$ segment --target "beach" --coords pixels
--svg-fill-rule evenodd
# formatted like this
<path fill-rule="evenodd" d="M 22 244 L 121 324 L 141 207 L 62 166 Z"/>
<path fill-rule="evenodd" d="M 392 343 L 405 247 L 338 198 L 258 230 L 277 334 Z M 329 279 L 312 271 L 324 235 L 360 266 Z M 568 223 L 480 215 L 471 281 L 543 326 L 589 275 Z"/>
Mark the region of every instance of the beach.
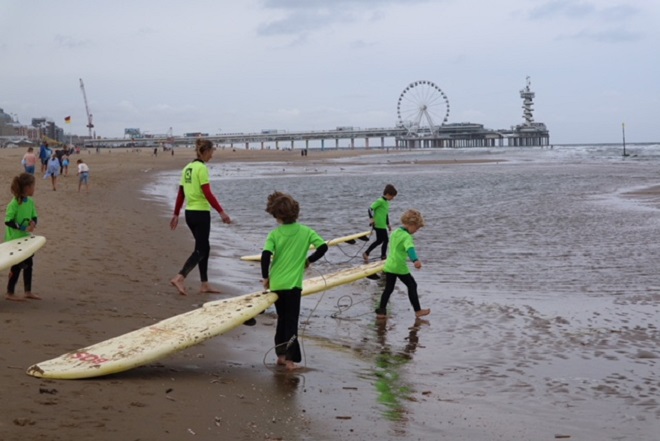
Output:
<path fill-rule="evenodd" d="M 197 294 L 198 285 L 188 281 L 191 295 L 187 298 L 178 295 L 169 282 L 193 248 L 190 233 L 183 223 L 175 232 L 170 231 L 164 207 L 144 199 L 139 191 L 158 171 L 180 169 L 194 157 L 194 150 L 182 149 L 153 156 L 151 148 L 136 152 L 126 149 L 87 151 L 73 157 L 68 177 L 59 176 L 56 192 L 38 172 L 35 199 L 39 215 L 37 234 L 47 237 L 48 242 L 35 258 L 33 289 L 44 300 L 25 302 L 0 302 L 0 316 L 3 324 L 0 339 L 1 381 L 4 399 L 0 421 L 0 439 L 64 440 L 79 439 L 115 440 L 120 439 L 181 439 L 201 430 L 224 434 L 229 439 L 261 439 L 263 433 L 294 433 L 305 424 L 304 417 L 256 400 L 250 375 L 225 377 L 217 362 L 219 354 L 206 352 L 203 346 L 169 357 L 166 366 L 156 365 L 125 373 L 115 377 L 84 381 L 59 381 L 39 380 L 25 375 L 25 369 L 30 365 L 153 323 L 191 309 L 208 298 Z M 233 151 L 229 149 L 216 151 L 215 161 L 300 161 L 298 151 Z M 20 172 L 23 149 L 0 149 L 0 173 L 3 177 L 5 201 L 10 201 L 10 179 Z M 90 193 L 78 193 L 75 161 L 81 157 L 90 167 Z M 201 364 L 200 370 L 192 372 L 186 368 L 192 359 Z M 322 156 L 335 158 L 339 153 L 331 151 Z M 22 295 L 22 279 L 17 286 L 17 295 Z M 357 153 L 341 152 L 342 157 Z"/>
<path fill-rule="evenodd" d="M 370 379 L 360 382 L 349 380 L 352 362 L 321 349 L 333 343 L 310 334 L 308 345 L 315 345 L 302 376 L 266 368 L 260 359 L 271 344 L 275 318 L 271 312 L 259 318 L 259 326 L 237 328 L 232 332 L 149 365 L 111 376 L 79 381 L 57 381 L 32 378 L 24 373 L 28 366 L 185 312 L 207 301 L 246 293 L 222 282 L 222 272 L 210 281 L 225 292 L 216 296 L 200 295 L 196 270 L 187 279 L 189 297 L 179 296 L 169 282 L 192 250 L 193 239 L 182 221 L 176 231 L 170 231 L 168 220 L 176 194 L 173 187 L 170 205 L 149 198 L 141 191 L 161 172 L 178 171 L 195 156 L 189 148 L 153 155 L 153 149 L 84 151 L 78 156 L 90 165 L 90 193 L 78 193 L 74 154 L 68 177 L 59 177 L 57 191 L 37 173 L 36 205 L 40 215 L 36 233 L 49 239 L 35 257 L 33 291 L 42 296 L 42 301 L 0 302 L 0 382 L 3 392 L 0 440 L 150 440 L 215 439 L 260 440 L 355 439 L 398 439 L 411 432 L 418 439 L 476 440 L 497 439 L 590 439 L 595 430 L 585 420 L 560 426 L 555 423 L 565 418 L 556 408 L 574 405 L 561 399 L 569 387 L 558 380 L 539 379 L 501 385 L 501 389 L 514 387 L 514 394 L 531 394 L 536 402 L 554 401 L 556 415 L 519 416 L 520 405 L 504 399 L 491 409 L 479 402 L 491 393 L 478 380 L 498 377 L 496 368 L 469 357 L 462 361 L 471 371 L 470 385 L 452 364 L 458 362 L 438 356 L 447 366 L 430 366 L 438 380 L 434 384 L 401 396 L 417 408 L 414 414 L 395 416 L 406 424 L 375 429 L 383 414 L 365 399 Z M 511 349 L 514 358 L 524 352 L 524 360 L 499 360 L 513 376 L 535 364 L 534 346 L 547 341 L 553 354 L 561 355 L 561 345 L 544 334 L 553 324 L 541 314 L 509 306 L 500 310 L 458 299 L 439 315 L 443 322 L 465 332 L 452 335 L 438 349 L 462 346 L 480 354 L 491 350 L 468 338 L 466 333 L 515 333 L 505 337 L 521 346 Z M 320 167 L 340 157 L 344 167 L 366 155 L 389 155 L 382 162 L 404 166 L 410 162 L 404 152 L 371 150 L 313 150 L 305 157 L 297 151 L 219 149 L 211 163 L 282 163 L 283 169 Z M 392 362 L 385 340 L 402 333 L 406 363 L 429 363 L 419 352 L 436 344 L 424 339 L 424 326 L 435 326 L 410 322 L 397 329 L 373 327 L 373 341 L 353 342 L 360 346 L 377 345 L 386 366 Z M 630 416 L 631 425 L 619 438 L 615 430 L 599 439 L 651 440 L 651 429 L 658 428 L 658 374 L 651 374 L 643 387 L 648 413 Z M 507 162 L 507 156 L 458 155 L 428 163 L 449 174 L 454 166 L 485 167 Z M 0 150 L 0 171 L 4 184 L 5 205 L 10 199 L 9 182 L 19 171 L 23 149 Z M 645 349 L 658 334 L 652 319 L 641 335 L 625 334 L 643 348 L 642 355 L 629 363 L 653 367 L 658 354 Z M 658 186 L 644 186 L 625 197 L 657 203 Z M 468 321 L 452 323 L 451 309 L 468 306 L 474 310 Z M 492 322 L 521 321 L 511 330 L 505 327 L 480 327 L 491 314 Z M 592 395 L 584 394 L 575 401 L 586 400 L 596 416 L 600 404 Z M 657 287 L 648 287 L 651 311 L 658 311 Z M 324 369 L 346 373 L 346 382 L 322 375 Z M 547 383 L 557 396 L 546 396 L 534 382 Z M 539 335 L 526 339 L 529 330 L 524 323 L 532 322 Z M 447 279 L 462 271 L 448 265 Z M 213 229 L 224 228 L 214 212 Z M 345 348 L 351 344 L 352 335 L 343 335 Z M 223 205 L 223 191 L 216 192 Z M 22 294 L 21 280 L 16 293 Z"/>

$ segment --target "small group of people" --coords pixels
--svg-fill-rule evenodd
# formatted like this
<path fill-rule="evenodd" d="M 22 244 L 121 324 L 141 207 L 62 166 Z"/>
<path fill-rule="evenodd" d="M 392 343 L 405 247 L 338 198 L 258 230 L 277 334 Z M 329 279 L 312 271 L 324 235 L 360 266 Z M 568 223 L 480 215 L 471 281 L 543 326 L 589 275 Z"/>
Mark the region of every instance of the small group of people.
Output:
<path fill-rule="evenodd" d="M 289 370 L 297 369 L 302 357 L 298 339 L 298 329 L 304 272 L 307 267 L 321 258 L 329 248 L 324 239 L 311 228 L 298 222 L 300 209 L 299 204 L 291 195 L 276 191 L 268 196 L 265 211 L 274 217 L 279 225 L 267 235 L 261 256 L 261 273 L 263 287 L 277 294 L 279 299 L 275 302 L 277 317 L 275 337 L 275 352 L 277 356 L 277 364 Z M 207 164 L 211 160 L 215 149 L 211 141 L 199 138 L 196 142 L 196 159 L 184 167 L 170 224 L 173 231 L 178 225 L 181 210 L 186 201 L 185 220 L 195 240 L 194 250 L 178 273 L 170 282 L 182 296 L 188 295 L 184 281 L 193 268 L 198 267 L 201 281 L 200 293 L 216 293 L 221 292 L 210 286 L 208 279 L 208 263 L 210 248 L 211 209 L 217 211 L 224 223 L 231 224 L 231 219 L 212 192 Z M 409 299 L 418 318 L 430 314 L 430 309 L 422 309 L 419 302 L 416 283 L 407 265 L 407 259 L 411 260 L 416 269 L 421 269 L 422 265 L 415 251 L 413 235 L 425 225 L 422 214 L 416 210 L 407 210 L 401 218 L 402 226 L 392 234 L 390 253 L 387 257 L 389 221 L 389 203 L 398 193 L 392 184 L 385 186 L 383 197 L 372 204 L 369 211 L 371 222 L 376 232 L 376 240 L 363 255 L 365 262 L 369 262 L 369 253 L 381 244 L 381 257 L 386 260 L 384 268 L 386 283 L 376 314 L 378 319 L 385 319 L 387 315 L 386 308 L 398 278 L 407 286 Z M 309 254 L 310 246 L 315 249 Z"/>
<path fill-rule="evenodd" d="M 6 207 L 5 220 L 5 233 L 4 238 L 5 242 L 30 236 L 35 231 L 37 224 L 37 212 L 35 202 L 33 198 L 36 188 L 35 168 L 38 159 L 33 148 L 29 147 L 22 161 L 25 171 L 13 178 L 10 187 L 12 198 Z M 5 297 L 9 301 L 24 301 L 28 299 L 42 299 L 38 295 L 32 292 L 33 255 L 29 258 L 11 267 Z M 50 153 L 50 157 L 46 163 L 45 178 L 51 177 L 52 188 L 56 191 L 57 177 L 60 173 L 61 166 L 67 174 L 69 161 L 68 156 L 63 156 L 64 163 L 60 163 L 55 153 Z M 85 191 L 89 192 L 89 167 L 82 159 L 78 159 L 77 164 L 79 180 L 78 187 L 79 193 L 84 185 Z M 21 271 L 23 275 L 24 297 L 16 297 L 15 290 Z M 43 143 L 42 147 L 48 148 L 48 143 Z"/>
<path fill-rule="evenodd" d="M 48 163 L 46 173 L 43 179 L 51 178 L 52 190 L 57 191 L 57 179 L 63 169 L 64 176 L 68 176 L 68 172 L 69 160 L 68 156 L 62 159 L 61 164 L 54 153 Z M 89 193 L 89 166 L 82 159 L 78 159 L 77 164 L 78 188 L 78 192 L 80 192 L 84 184 L 85 187 L 85 191 Z"/>
<path fill-rule="evenodd" d="M 33 148 L 29 147 L 22 159 L 22 164 L 26 173 L 34 175 L 37 161 L 41 161 L 41 171 L 44 172 L 44 179 L 50 178 L 53 191 L 57 191 L 57 178 L 61 175 L 68 176 L 71 150 L 66 146 L 62 149 L 52 151 L 47 142 L 43 142 L 40 147 L 39 158 L 34 152 Z M 78 189 L 79 193 L 84 185 L 85 191 L 89 193 L 89 166 L 81 159 L 77 159 L 77 175 L 79 178 Z"/>

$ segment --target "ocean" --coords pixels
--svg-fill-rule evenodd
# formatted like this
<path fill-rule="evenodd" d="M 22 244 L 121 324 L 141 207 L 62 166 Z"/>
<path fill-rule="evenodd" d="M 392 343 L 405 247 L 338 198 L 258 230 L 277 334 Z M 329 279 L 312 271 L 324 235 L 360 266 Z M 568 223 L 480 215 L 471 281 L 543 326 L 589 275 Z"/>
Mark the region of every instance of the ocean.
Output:
<path fill-rule="evenodd" d="M 301 205 L 300 222 L 312 227 L 327 240 L 368 229 L 367 209 L 389 182 L 400 192 L 391 204 L 390 219 L 395 228 L 403 211 L 414 207 L 423 213 L 427 225 L 415 235 L 416 249 L 424 268 L 413 271 L 423 308 L 432 308 L 427 320 L 415 320 L 401 281 L 390 300 L 390 316 L 385 324 L 375 320 L 374 310 L 383 288 L 382 281 L 365 280 L 302 300 L 301 331 L 309 372 L 304 374 L 307 388 L 318 374 L 337 382 L 336 394 L 344 397 L 356 429 L 373 423 L 360 439 L 380 439 L 384 436 L 417 439 L 548 439 L 565 434 L 581 440 L 656 440 L 660 429 L 660 371 L 658 367 L 660 327 L 660 247 L 656 243 L 660 226 L 660 194 L 632 197 L 628 193 L 660 185 L 660 145 L 629 145 L 623 158 L 621 146 L 584 145 L 547 148 L 484 148 L 401 151 L 315 163 L 209 163 L 214 193 L 235 222 L 225 227 L 215 214 L 212 235 L 212 278 L 245 294 L 259 289 L 260 267 L 238 260 L 243 255 L 259 253 L 268 233 L 277 223 L 264 211 L 267 195 L 276 190 L 292 194 Z M 360 263 L 366 242 L 331 247 L 325 258 L 307 270 L 309 278 Z M 162 201 L 164 219 L 171 213 L 180 172 L 161 174 L 145 191 L 147 197 Z M 305 394 L 309 417 L 326 411 Z M 359 385 L 360 393 L 346 394 L 345 385 Z M 271 349 L 272 339 L 263 342 L 264 356 Z M 473 158 L 487 163 L 458 163 Z M 437 164 L 449 160 L 457 164 Z"/>

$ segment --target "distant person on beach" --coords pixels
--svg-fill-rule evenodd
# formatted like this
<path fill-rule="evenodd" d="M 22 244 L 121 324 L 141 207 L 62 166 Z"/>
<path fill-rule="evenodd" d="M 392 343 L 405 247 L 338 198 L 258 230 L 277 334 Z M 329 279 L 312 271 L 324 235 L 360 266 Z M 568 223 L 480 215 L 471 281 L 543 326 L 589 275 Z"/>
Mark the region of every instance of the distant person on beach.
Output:
<path fill-rule="evenodd" d="M 376 312 L 378 318 L 386 318 L 388 302 L 398 278 L 407 286 L 409 300 L 415 312 L 417 318 L 430 314 L 430 309 L 421 309 L 417 289 L 417 284 L 408 267 L 406 260 L 410 259 L 416 269 L 422 269 L 422 264 L 417 255 L 415 249 L 413 235 L 425 225 L 422 214 L 416 210 L 408 210 L 401 217 L 402 226 L 392 234 L 390 254 L 385 263 L 384 269 L 385 277 L 385 288 L 382 294 L 379 307 Z"/>
<path fill-rule="evenodd" d="M 184 281 L 192 269 L 198 266 L 200 274 L 201 284 L 200 293 L 220 293 L 220 291 L 211 287 L 208 282 L 208 262 L 210 251 L 210 244 L 209 240 L 211 224 L 211 208 L 217 210 L 224 224 L 231 224 L 231 217 L 225 212 L 213 193 L 210 184 L 209 170 L 206 164 L 212 157 L 215 150 L 211 141 L 200 138 L 196 140 L 196 149 L 197 159 L 186 165 L 183 171 L 174 210 L 174 214 L 170 222 L 170 226 L 172 230 L 176 229 L 181 209 L 185 200 L 187 202 L 185 210 L 185 220 L 195 239 L 195 249 L 179 272 L 171 281 L 181 295 L 187 295 Z"/>
<path fill-rule="evenodd" d="M 33 147 L 28 147 L 27 151 L 23 157 L 22 161 L 24 168 L 25 172 L 34 175 L 35 173 L 36 164 L 38 159 L 34 152 Z"/>
<path fill-rule="evenodd" d="M 309 265 L 322 257 L 328 249 L 326 242 L 312 229 L 297 222 L 299 214 L 299 203 L 289 195 L 279 192 L 274 192 L 268 196 L 266 211 L 274 217 L 280 225 L 268 234 L 261 256 L 262 287 L 278 294 L 278 299 L 275 303 L 277 322 L 275 338 L 275 350 L 277 357 L 277 364 L 293 371 L 302 359 L 298 336 L 298 328 L 304 271 Z M 308 257 L 310 245 L 317 249 Z"/>
<path fill-rule="evenodd" d="M 68 176 L 68 169 L 70 162 L 70 160 L 68 154 L 65 154 L 62 158 L 62 172 L 64 176 Z"/>
<path fill-rule="evenodd" d="M 11 185 L 11 190 L 13 197 L 6 210 L 5 221 L 6 226 L 4 240 L 8 241 L 30 236 L 37 226 L 37 212 L 33 197 L 36 185 L 34 174 L 23 173 L 13 178 Z M 15 296 L 15 290 L 21 271 L 23 271 L 24 297 L 28 299 L 42 299 L 32 292 L 33 255 L 10 268 L 8 284 L 5 299 L 15 301 L 25 301 Z"/>
<path fill-rule="evenodd" d="M 89 166 L 81 159 L 77 159 L 77 170 L 78 168 L 77 174 L 79 178 L 78 191 L 80 193 L 82 185 L 85 185 L 85 189 L 87 194 L 89 191 Z"/>
<path fill-rule="evenodd" d="M 67 146 L 63 146 L 63 148 L 62 149 L 58 149 L 54 152 L 60 164 L 60 174 L 64 174 L 63 164 L 64 156 L 68 156 L 69 152 Z"/>
<path fill-rule="evenodd" d="M 61 165 L 55 153 L 53 153 L 47 165 L 46 174 L 44 175 L 44 179 L 51 177 L 52 188 L 55 192 L 57 183 L 57 177 L 59 176 L 60 172 Z"/>
<path fill-rule="evenodd" d="M 364 263 L 369 263 L 369 254 L 379 245 L 381 245 L 381 260 L 385 260 L 387 256 L 387 250 L 389 238 L 388 233 L 391 229 L 389 222 L 389 212 L 390 202 L 395 198 L 398 193 L 395 187 L 391 184 L 387 184 L 383 192 L 383 196 L 376 200 L 370 207 L 368 211 L 370 219 L 370 224 L 373 228 L 376 234 L 376 239 L 363 254 Z"/>
<path fill-rule="evenodd" d="M 41 172 L 46 172 L 48 163 L 52 154 L 52 150 L 49 147 L 47 142 L 42 142 L 40 146 L 39 158 L 41 162 Z"/>

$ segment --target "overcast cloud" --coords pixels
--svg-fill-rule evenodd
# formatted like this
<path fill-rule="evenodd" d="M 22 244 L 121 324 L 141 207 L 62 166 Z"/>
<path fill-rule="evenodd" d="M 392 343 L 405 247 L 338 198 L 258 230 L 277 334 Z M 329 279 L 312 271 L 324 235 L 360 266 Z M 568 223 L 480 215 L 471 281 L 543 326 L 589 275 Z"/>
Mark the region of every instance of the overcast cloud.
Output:
<path fill-rule="evenodd" d="M 86 135 L 86 116 L 78 78 L 83 78 L 98 136 L 121 137 L 125 128 L 135 127 L 152 134 L 194 132 L 255 132 L 264 129 L 300 130 L 331 129 L 337 126 L 392 127 L 397 123 L 397 100 L 406 86 L 416 80 L 433 81 L 448 97 L 451 107 L 449 122 L 475 122 L 495 130 L 523 123 L 520 92 L 529 76 L 536 95 L 534 118 L 548 125 L 553 143 L 620 142 L 622 121 L 626 123 L 626 138 L 631 142 L 660 140 L 660 2 L 656 0 L 362 0 L 195 0 L 176 2 L 151 0 L 77 1 L 0 0 L 0 107 L 28 124 L 32 117 L 47 116 L 64 126 L 64 117 L 72 116 L 71 131 Z"/>

